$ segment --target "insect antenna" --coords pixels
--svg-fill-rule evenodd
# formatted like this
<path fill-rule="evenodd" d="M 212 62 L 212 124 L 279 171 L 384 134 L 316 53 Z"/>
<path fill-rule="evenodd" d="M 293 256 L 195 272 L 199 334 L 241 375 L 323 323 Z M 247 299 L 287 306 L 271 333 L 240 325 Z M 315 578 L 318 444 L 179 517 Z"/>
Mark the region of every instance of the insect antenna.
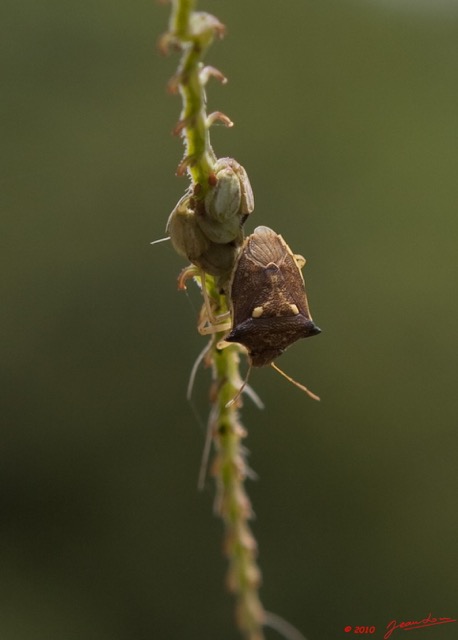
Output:
<path fill-rule="evenodd" d="M 319 402 L 321 398 L 312 392 L 306 387 L 298 382 L 288 375 L 283 371 L 275 364 L 272 361 L 270 366 L 274 369 L 284 377 L 290 382 L 300 389 L 307 393 L 309 397 Z"/>
<path fill-rule="evenodd" d="M 170 240 L 170 236 L 162 238 L 161 238 L 154 241 L 149 244 L 153 245 Z"/>
<path fill-rule="evenodd" d="M 264 403 L 258 395 L 251 386 L 245 383 L 244 392 L 252 401 L 258 409 L 263 410 L 265 407 Z"/>
<path fill-rule="evenodd" d="M 202 491 L 205 485 L 205 480 L 207 475 L 208 463 L 210 454 L 213 432 L 212 426 L 213 422 L 211 413 L 207 424 L 206 435 L 204 446 L 202 453 L 201 461 L 198 478 L 198 490 Z"/>
<path fill-rule="evenodd" d="M 244 390 L 247 385 L 248 380 L 251 372 L 252 366 L 250 363 L 247 373 L 243 382 L 241 386 L 238 390 L 234 397 L 225 405 L 225 408 L 228 408 L 232 406 L 238 399 Z"/>
<path fill-rule="evenodd" d="M 192 392 L 193 388 L 197 371 L 200 365 L 209 351 L 212 345 L 212 340 L 204 348 L 197 357 L 192 367 L 187 388 L 186 399 L 191 402 Z"/>

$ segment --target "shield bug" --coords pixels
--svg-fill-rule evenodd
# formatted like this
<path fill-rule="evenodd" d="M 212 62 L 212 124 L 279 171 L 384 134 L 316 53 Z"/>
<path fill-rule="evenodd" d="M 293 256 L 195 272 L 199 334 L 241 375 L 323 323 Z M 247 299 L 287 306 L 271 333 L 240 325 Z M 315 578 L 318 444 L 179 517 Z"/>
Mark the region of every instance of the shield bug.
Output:
<path fill-rule="evenodd" d="M 208 191 L 203 199 L 200 194 L 202 190 L 201 185 L 195 185 L 187 190 L 170 215 L 167 224 L 166 230 L 176 251 L 181 255 L 189 259 L 193 264 L 204 272 L 227 280 L 233 269 L 238 253 L 238 248 L 243 244 L 243 233 L 242 226 L 248 215 L 254 210 L 254 198 L 249 180 L 244 168 L 232 158 L 221 158 L 215 162 L 214 172 L 209 176 Z"/>
<path fill-rule="evenodd" d="M 237 245 L 235 241 L 219 244 L 212 241 L 207 237 L 198 224 L 198 219 L 192 205 L 193 201 L 192 194 L 187 192 L 180 200 L 170 215 L 167 224 L 166 231 L 169 235 L 173 246 L 179 255 L 185 257 L 206 273 L 217 276 L 227 275 L 231 273 L 237 254 Z"/>
<path fill-rule="evenodd" d="M 266 226 L 259 226 L 244 242 L 234 269 L 230 285 L 230 294 L 233 322 L 231 331 L 224 339 L 228 342 L 236 342 L 245 346 L 248 352 L 251 365 L 257 367 L 269 365 L 291 345 L 299 339 L 316 335 L 321 332 L 311 319 L 301 268 L 306 263 L 303 257 L 294 255 L 282 237 Z"/>
<path fill-rule="evenodd" d="M 231 158 L 220 158 L 215 164 L 213 173 L 210 181 L 210 188 L 204 200 L 204 210 L 197 218 L 198 224 L 208 239 L 219 244 L 236 240 L 239 236 L 240 229 L 246 218 L 254 209 L 254 197 L 248 176 L 244 168 L 238 162 Z"/>

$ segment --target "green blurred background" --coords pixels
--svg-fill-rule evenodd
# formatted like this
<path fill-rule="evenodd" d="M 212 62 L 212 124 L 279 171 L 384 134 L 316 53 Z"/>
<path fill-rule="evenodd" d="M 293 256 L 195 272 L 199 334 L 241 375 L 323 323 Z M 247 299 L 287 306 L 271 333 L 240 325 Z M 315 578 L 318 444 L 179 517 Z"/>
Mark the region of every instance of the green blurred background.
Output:
<path fill-rule="evenodd" d="M 234 157 L 249 170 L 257 205 L 247 231 L 262 223 L 272 227 L 309 260 L 305 272 L 312 313 L 323 335 L 294 345 L 278 364 L 323 397 L 316 404 L 269 369 L 252 372 L 251 383 L 267 405 L 262 413 L 246 400 L 244 415 L 251 464 L 260 478 L 248 486 L 257 516 L 253 526 L 259 542 L 265 606 L 298 626 L 310 640 L 343 639 L 345 625 L 375 625 L 380 639 L 389 620 L 421 619 L 428 614 L 458 618 L 457 399 L 458 3 L 413 3 L 346 0 L 263 2 L 201 0 L 198 8 L 215 13 L 228 27 L 226 40 L 214 44 L 206 59 L 230 77 L 228 86 L 209 83 L 209 109 L 227 112 L 237 126 L 211 129 L 216 155 Z M 231 598 L 224 591 L 226 564 L 221 551 L 222 525 L 212 514 L 213 484 L 196 491 L 207 410 L 208 370 L 198 373 L 193 410 L 184 397 L 190 369 L 205 340 L 195 332 L 199 295 L 176 292 L 176 276 L 184 264 L 168 244 L 148 244 L 163 235 L 168 214 L 188 184 L 173 174 L 182 155 L 182 143 L 170 135 L 180 110 L 180 100 L 164 90 L 179 57 L 160 58 L 154 44 L 167 25 L 169 8 L 148 0 L 132 3 L 103 0 L 75 3 L 3 0 L 1 13 L 2 145 L 0 183 L 2 275 L 1 279 L 0 640 L 66 640 L 235 639 Z M 458 623 L 411 633 L 440 640 L 458 637 Z"/>

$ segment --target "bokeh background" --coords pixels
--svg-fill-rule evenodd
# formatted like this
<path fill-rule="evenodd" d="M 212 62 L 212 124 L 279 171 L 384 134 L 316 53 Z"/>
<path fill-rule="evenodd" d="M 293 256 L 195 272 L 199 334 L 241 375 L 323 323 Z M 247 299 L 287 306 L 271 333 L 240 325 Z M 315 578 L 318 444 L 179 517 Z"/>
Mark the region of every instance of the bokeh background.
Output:
<path fill-rule="evenodd" d="M 256 209 L 247 231 L 262 223 L 272 227 L 309 260 L 305 272 L 312 313 L 323 334 L 291 348 L 278 364 L 321 396 L 316 404 L 269 369 L 252 372 L 251 383 L 267 405 L 263 412 L 246 401 L 244 415 L 251 464 L 259 478 L 248 486 L 257 516 L 253 526 L 259 542 L 265 606 L 298 626 L 309 640 L 343 639 L 345 625 L 375 625 L 380 639 L 389 620 L 419 620 L 428 614 L 458 618 L 457 401 L 458 2 L 454 1 L 303 0 L 258 2 L 202 0 L 198 7 L 216 14 L 228 27 L 227 37 L 213 46 L 206 59 L 229 76 L 228 86 L 209 83 L 209 109 L 225 111 L 237 125 L 231 130 L 215 126 L 211 140 L 218 156 L 232 155 L 247 168 L 255 191 Z M 221 552 L 222 524 L 212 515 L 213 488 L 211 478 L 202 493 L 196 487 L 205 430 L 209 371 L 198 372 L 192 408 L 184 396 L 191 366 L 205 343 L 195 330 L 200 295 L 176 291 L 176 276 L 184 264 L 168 244 L 149 245 L 163 234 L 168 215 L 188 183 L 174 175 L 183 147 L 170 133 L 180 112 L 180 100 L 164 90 L 179 57 L 160 58 L 154 44 L 167 25 L 169 8 L 149 0 L 133 3 L 103 0 L 70 3 L 3 0 L 1 12 L 1 223 L 0 640 L 66 640 L 235 639 L 231 598 L 224 591 L 226 564 Z M 439 640 L 458 637 L 458 623 L 411 632 Z"/>

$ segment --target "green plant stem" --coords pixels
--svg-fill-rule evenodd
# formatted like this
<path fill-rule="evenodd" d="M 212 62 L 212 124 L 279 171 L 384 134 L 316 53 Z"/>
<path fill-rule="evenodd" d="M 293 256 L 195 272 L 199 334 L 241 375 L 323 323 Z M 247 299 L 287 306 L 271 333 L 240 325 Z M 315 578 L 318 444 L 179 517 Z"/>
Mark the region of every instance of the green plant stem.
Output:
<path fill-rule="evenodd" d="M 193 183 L 201 186 L 202 198 L 207 191 L 208 181 L 214 166 L 216 158 L 210 143 L 209 129 L 207 125 L 206 102 L 205 89 L 200 77 L 203 55 L 213 39 L 213 34 L 205 33 L 203 37 L 193 33 L 191 28 L 192 10 L 195 4 L 194 0 L 175 0 L 172 4 L 172 14 L 170 22 L 170 31 L 176 41 L 180 43 L 184 51 L 177 74 L 178 84 L 183 106 L 180 121 L 183 125 L 186 148 L 185 162 Z"/>
<path fill-rule="evenodd" d="M 242 441 L 246 434 L 239 417 L 241 398 L 234 399 L 242 384 L 239 368 L 241 348 L 236 344 L 223 349 L 218 349 L 218 342 L 225 334 L 215 334 L 212 339 L 206 359 L 212 368 L 212 384 L 210 392 L 211 407 L 209 425 L 216 453 L 212 469 L 217 489 L 215 510 L 225 524 L 225 551 L 229 564 L 227 583 L 236 600 L 236 617 L 238 626 L 246 640 L 264 640 L 263 628 L 265 613 L 258 594 L 261 576 L 256 560 L 257 546 L 248 523 L 252 515 L 252 508 L 244 486 L 248 471 Z M 193 186 L 200 185 L 200 193 L 205 193 L 216 158 L 210 144 L 209 128 L 206 111 L 205 90 L 200 72 L 202 68 L 202 58 L 214 35 L 218 33 L 216 25 L 222 26 L 212 15 L 192 13 L 194 3 L 190 0 L 175 0 L 173 4 L 169 37 L 183 52 L 179 68 L 174 80 L 182 98 L 183 106 L 179 127 L 185 143 L 185 166 L 190 176 Z M 215 278 L 207 275 L 202 285 L 207 287 L 217 306 L 216 312 L 221 313 L 228 309 L 227 299 L 219 291 Z"/>
<path fill-rule="evenodd" d="M 260 640 L 264 637 L 262 629 L 264 621 L 264 611 L 258 593 L 261 577 L 260 571 L 256 563 L 257 545 L 248 523 L 252 515 L 251 503 L 246 493 L 244 485 L 248 470 L 242 445 L 246 432 L 240 421 L 236 403 L 228 407 L 241 385 L 239 370 L 239 350 L 231 346 L 222 351 L 214 350 L 212 354 L 215 396 L 210 417 L 209 427 L 212 431 L 214 444 L 217 452 L 213 466 L 213 474 L 216 480 L 217 490 L 215 509 L 225 523 L 225 552 L 229 562 L 227 581 L 228 588 L 236 596 L 236 614 L 237 624 L 245 636 L 251 640 Z"/>
<path fill-rule="evenodd" d="M 172 12 L 170 22 L 170 32 L 176 35 L 179 40 L 184 41 L 187 39 L 189 32 L 190 15 L 195 5 L 195 0 L 182 0 L 178 2 L 175 0 L 172 3 Z"/>

